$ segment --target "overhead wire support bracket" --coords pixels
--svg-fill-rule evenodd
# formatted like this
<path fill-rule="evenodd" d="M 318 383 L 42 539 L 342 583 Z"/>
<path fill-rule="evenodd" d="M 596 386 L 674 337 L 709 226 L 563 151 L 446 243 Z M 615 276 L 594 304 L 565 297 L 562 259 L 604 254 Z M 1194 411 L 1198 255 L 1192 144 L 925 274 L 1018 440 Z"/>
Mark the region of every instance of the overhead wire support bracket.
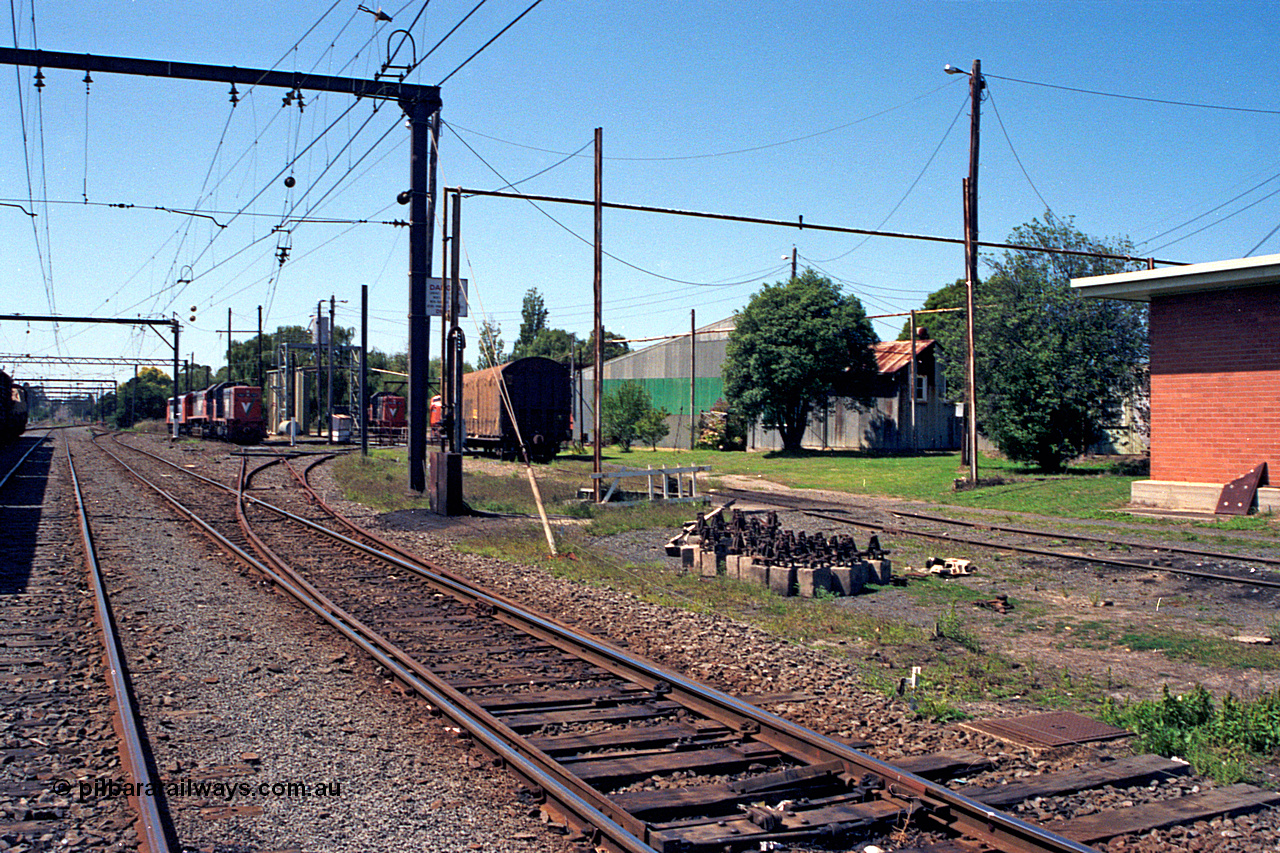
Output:
<path fill-rule="evenodd" d="M 296 90 L 320 91 L 412 103 L 422 99 L 434 109 L 440 106 L 439 87 L 400 81 L 357 78 L 181 62 L 3 47 L 0 51 L 0 64 L 35 67 L 39 70 L 38 83 L 43 86 L 42 68 L 50 68 L 124 74 L 239 84 Z"/>

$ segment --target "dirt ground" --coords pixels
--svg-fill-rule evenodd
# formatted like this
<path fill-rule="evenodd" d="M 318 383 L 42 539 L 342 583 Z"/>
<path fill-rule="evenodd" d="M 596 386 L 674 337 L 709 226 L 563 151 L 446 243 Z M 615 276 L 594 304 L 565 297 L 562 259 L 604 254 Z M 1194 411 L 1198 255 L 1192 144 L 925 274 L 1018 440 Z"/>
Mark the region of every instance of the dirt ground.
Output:
<path fill-rule="evenodd" d="M 1276 646 L 1246 644 L 1240 637 L 1269 637 L 1280 629 L 1280 589 L 1209 580 L 1156 569 L 1133 570 L 928 540 L 881 535 L 882 544 L 891 550 L 895 571 L 902 574 L 911 567 L 923 567 L 929 556 L 970 559 L 973 575 L 930 581 L 937 594 L 913 593 L 912 584 L 877 588 L 872 594 L 836 601 L 836 606 L 855 608 L 868 614 L 929 627 L 954 606 L 956 615 L 975 633 L 983 649 L 997 652 L 1053 677 L 1069 693 L 1069 681 L 1092 680 L 1092 685 L 1120 699 L 1157 697 L 1165 684 L 1177 694 L 1199 683 L 1218 696 L 1229 692 L 1242 698 L 1280 689 L 1280 653 Z M 929 512 L 929 506 L 808 491 L 815 499 L 847 501 L 851 518 L 884 518 L 897 507 Z M 1243 561 L 1230 563 L 1170 555 L 1162 561 L 1185 568 L 1280 580 L 1280 576 Z M 1154 533 L 1133 530 L 1121 520 L 1089 531 L 1093 535 L 1151 539 Z M 745 478 L 726 478 L 726 485 L 797 494 L 796 490 Z M 808 532 L 851 532 L 848 526 L 803 519 Z M 972 601 L 990 599 L 1006 594 L 1013 607 L 1003 614 Z M 1111 553 L 1103 546 L 1078 546 L 1076 550 L 1122 559 L 1131 557 L 1123 548 Z M 1185 538 L 1183 527 L 1162 530 L 1158 536 L 1175 544 Z M 1134 650 L 1153 642 L 1189 651 L 1171 654 L 1161 650 Z M 1024 521 L 1015 518 L 1013 523 L 1052 529 L 1041 517 Z M 1195 661 L 1194 657 L 1211 658 L 1215 665 Z M 964 531 L 965 535 L 983 537 L 981 532 Z M 1219 656 L 1205 649 L 1224 649 Z"/>

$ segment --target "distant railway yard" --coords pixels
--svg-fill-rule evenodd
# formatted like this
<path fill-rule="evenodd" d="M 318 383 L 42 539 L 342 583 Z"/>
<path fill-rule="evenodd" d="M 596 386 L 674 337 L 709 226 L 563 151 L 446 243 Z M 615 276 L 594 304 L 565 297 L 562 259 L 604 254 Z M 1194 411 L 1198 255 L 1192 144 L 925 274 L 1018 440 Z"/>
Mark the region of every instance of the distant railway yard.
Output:
<path fill-rule="evenodd" d="M 0 648 L 0 851 L 124 850 L 275 851 L 363 850 L 614 851 L 834 850 L 841 851 L 1271 851 L 1280 835 L 1280 651 L 1280 539 L 1270 517 L 1224 523 L 1110 514 L 1056 497 L 1070 513 L 1050 514 L 1033 490 L 1067 487 L 1030 481 L 992 488 L 1013 497 L 929 502 L 838 490 L 818 453 L 809 476 L 771 478 L 772 456 L 748 456 L 754 475 L 709 472 L 710 505 L 594 509 L 573 500 L 588 480 L 571 452 L 538 469 L 560 553 L 549 558 L 520 467 L 495 460 L 466 461 L 466 493 L 476 515 L 435 517 L 407 494 L 400 461 L 305 443 L 252 446 L 74 428 L 29 431 L 0 458 L 4 526 Z M 668 455 L 641 452 L 625 461 L 659 467 Z M 693 515 L 719 507 L 719 520 L 695 529 Z"/>

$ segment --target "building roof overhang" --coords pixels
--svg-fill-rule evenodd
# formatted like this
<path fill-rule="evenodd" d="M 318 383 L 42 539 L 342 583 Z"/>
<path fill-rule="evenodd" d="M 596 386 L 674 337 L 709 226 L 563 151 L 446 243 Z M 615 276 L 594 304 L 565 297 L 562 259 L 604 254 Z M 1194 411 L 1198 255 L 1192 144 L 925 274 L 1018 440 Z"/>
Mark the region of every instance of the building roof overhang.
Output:
<path fill-rule="evenodd" d="M 1219 261 L 1100 276 L 1071 279 L 1071 286 L 1083 296 L 1095 298 L 1109 298 L 1148 302 L 1154 297 L 1239 288 L 1280 283 L 1280 254 L 1266 256 Z"/>

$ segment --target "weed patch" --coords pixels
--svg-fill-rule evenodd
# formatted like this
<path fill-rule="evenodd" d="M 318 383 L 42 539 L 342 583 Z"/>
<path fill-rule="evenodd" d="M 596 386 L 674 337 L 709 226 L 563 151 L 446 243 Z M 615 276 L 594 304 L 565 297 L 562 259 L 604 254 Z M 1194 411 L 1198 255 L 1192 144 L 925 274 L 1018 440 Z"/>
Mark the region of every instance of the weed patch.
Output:
<path fill-rule="evenodd" d="M 1258 764 L 1273 756 L 1280 748 L 1280 691 L 1268 693 L 1250 701 L 1240 700 L 1229 694 L 1218 704 L 1203 686 L 1198 685 L 1186 696 L 1172 694 L 1166 684 L 1160 699 L 1124 704 L 1108 701 L 1103 708 L 1103 719 L 1134 731 L 1138 738 L 1138 748 L 1166 756 L 1178 756 L 1189 762 L 1197 772 L 1212 777 L 1221 784 L 1230 784 L 1250 777 Z"/>

